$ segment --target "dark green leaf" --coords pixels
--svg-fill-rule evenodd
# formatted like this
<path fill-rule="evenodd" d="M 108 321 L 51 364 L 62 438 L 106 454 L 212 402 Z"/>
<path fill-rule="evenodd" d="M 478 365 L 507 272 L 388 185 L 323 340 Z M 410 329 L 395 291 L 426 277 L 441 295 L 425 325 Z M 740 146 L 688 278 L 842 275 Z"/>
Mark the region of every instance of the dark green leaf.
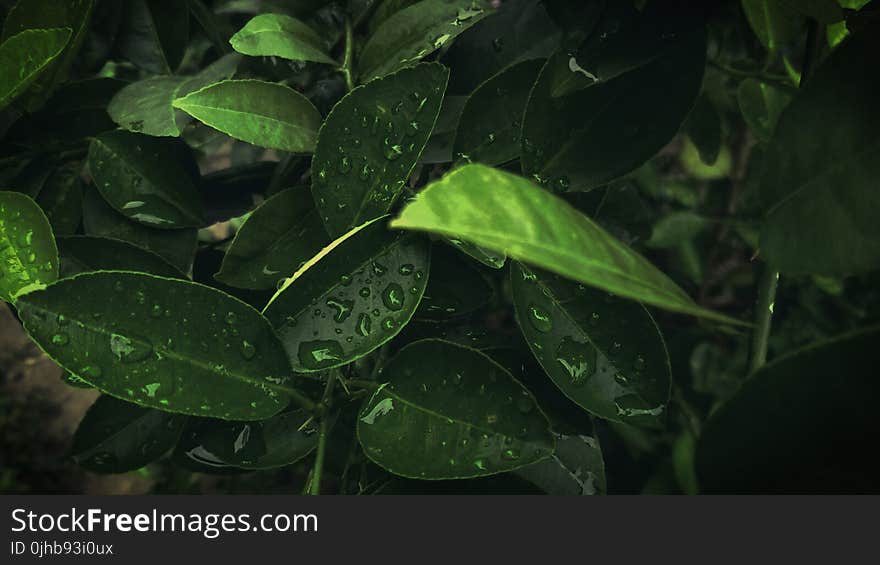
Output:
<path fill-rule="evenodd" d="M 570 435 L 556 434 L 556 451 L 550 458 L 516 470 L 516 474 L 530 481 L 550 495 L 563 496 L 599 495 L 606 493 L 605 467 L 601 449 L 597 440 L 593 437 L 585 435 Z"/>
<path fill-rule="evenodd" d="M 360 75 L 363 81 L 390 73 L 419 60 L 440 48 L 483 18 L 492 13 L 491 3 L 484 0 L 424 0 L 395 13 L 381 25 L 363 47 L 358 63 Z"/>
<path fill-rule="evenodd" d="M 291 276 L 300 266 L 320 251 L 329 241 L 306 186 L 283 191 L 269 199 L 252 213 L 238 231 L 231 245 L 226 252 L 220 271 L 215 275 L 216 279 L 233 287 L 253 289 L 275 289 L 279 281 Z"/>
<path fill-rule="evenodd" d="M 282 347 L 267 321 L 248 305 L 214 289 L 186 281 L 123 271 L 104 271 L 77 275 L 20 297 L 17 306 L 26 331 L 56 363 L 103 392 L 130 402 L 171 412 L 236 420 L 254 420 L 272 416 L 286 406 L 290 370 Z"/>
<path fill-rule="evenodd" d="M 67 44 L 71 34 L 70 28 L 58 29 L 31 29 L 23 31 L 5 40 L 0 46 L 0 109 L 5 107 L 21 94 L 48 69 L 51 62 L 57 58 Z"/>
<path fill-rule="evenodd" d="M 783 113 L 767 151 L 760 189 L 761 198 L 767 211 L 761 235 L 761 254 L 778 270 L 788 273 L 812 273 L 839 275 L 875 270 L 880 266 L 880 192 L 877 188 L 880 165 L 880 81 L 874 80 L 873 54 L 880 52 L 880 34 L 876 26 L 852 37 L 833 52 L 799 92 Z"/>
<path fill-rule="evenodd" d="M 191 164 L 186 148 L 176 142 L 123 131 L 112 131 L 92 139 L 89 150 L 89 167 L 96 186 L 106 201 L 116 210 L 130 219 L 155 228 L 166 229 L 188 227 L 201 227 L 204 223 L 204 214 L 198 192 L 190 176 Z"/>
<path fill-rule="evenodd" d="M 370 82 L 353 90 L 334 107 L 320 131 L 312 165 L 312 191 L 319 212 L 329 233 L 335 237 L 364 222 L 385 214 L 394 203 L 419 158 L 436 121 L 445 89 L 448 71 L 439 64 L 425 63 Z"/>
<path fill-rule="evenodd" d="M 135 64 L 148 71 L 159 74 L 169 74 L 175 71 L 183 58 L 189 36 L 189 12 L 181 9 L 181 0 L 128 0 L 124 7 L 124 19 L 119 48 L 120 53 Z"/>
<path fill-rule="evenodd" d="M 82 216 L 82 182 L 80 178 L 82 163 L 75 161 L 60 167 L 51 174 L 39 194 L 36 200 L 45 213 L 52 227 L 53 233 L 57 236 L 69 235 L 75 233 L 79 227 Z"/>
<path fill-rule="evenodd" d="M 782 112 L 790 100 L 790 96 L 780 89 L 771 85 L 749 77 L 740 84 L 737 94 L 740 110 L 751 131 L 759 141 L 766 142 L 770 140 L 772 136 Z"/>
<path fill-rule="evenodd" d="M 697 100 L 686 121 L 685 128 L 688 136 L 698 150 L 701 161 L 706 165 L 713 165 L 717 160 L 722 147 L 722 127 L 720 115 L 707 95 L 701 95 Z"/>
<path fill-rule="evenodd" d="M 750 25 L 755 34 L 763 46 L 772 53 L 777 52 L 783 44 L 793 40 L 804 28 L 803 19 L 786 3 L 780 0 L 742 0 L 743 9 Z"/>
<path fill-rule="evenodd" d="M 646 243 L 647 247 L 660 248 L 673 248 L 685 243 L 697 236 L 707 226 L 707 219 L 693 212 L 687 211 L 669 213 L 655 224 L 650 238 Z"/>
<path fill-rule="evenodd" d="M 72 456 L 83 468 L 99 473 L 122 473 L 138 469 L 162 456 L 175 446 L 187 418 L 183 416 L 142 407 L 107 396 L 100 396 L 81 421 L 73 439 Z"/>
<path fill-rule="evenodd" d="M 59 237 L 57 241 L 61 264 L 61 277 L 68 277 L 79 273 L 106 270 L 124 270 L 141 272 L 174 278 L 184 278 L 184 274 L 156 254 L 121 240 L 91 236 L 74 235 L 76 236 Z"/>
<path fill-rule="evenodd" d="M 732 398 L 718 409 L 706 423 L 697 448 L 696 463 L 699 482 L 703 491 L 711 493 L 854 493 L 877 492 L 878 488 L 873 466 L 866 464 L 867 451 L 872 450 L 880 424 L 876 403 L 880 390 L 880 380 L 876 379 L 877 351 L 880 329 L 874 327 L 810 346 L 769 363 L 752 376 Z"/>
<path fill-rule="evenodd" d="M 260 14 L 252 19 L 230 39 L 230 43 L 236 51 L 245 55 L 278 57 L 300 61 L 311 61 L 333 65 L 337 64 L 326 52 L 327 47 L 325 41 L 308 26 L 299 20 L 283 14 Z"/>
<path fill-rule="evenodd" d="M 475 267 L 474 263 L 444 244 L 433 245 L 431 256 L 431 276 L 415 318 L 423 320 L 442 320 L 468 314 L 486 305 L 492 297 L 492 288 Z"/>
<path fill-rule="evenodd" d="M 541 271 L 534 271 L 518 264 L 511 270 L 511 286 L 518 323 L 533 353 L 549 377 L 566 396 L 591 413 L 606 419 L 638 425 L 654 426 L 665 420 L 665 409 L 669 396 L 671 377 L 669 359 L 663 339 L 655 322 L 643 306 Z"/>
<path fill-rule="evenodd" d="M 504 251 L 508 256 L 616 294 L 669 310 L 732 323 L 737 321 L 700 307 L 677 285 L 644 258 L 617 240 L 592 221 L 565 202 L 523 178 L 478 164 L 458 168 L 422 190 L 391 224 L 392 227 L 427 231 L 465 240 L 492 249 Z"/>
<path fill-rule="evenodd" d="M 367 456 L 379 465 L 397 475 L 423 479 L 448 479 L 480 477 L 513 470 L 548 457 L 554 452 L 554 438 L 549 429 L 549 423 L 532 395 L 502 367 L 478 351 L 440 340 L 424 340 L 404 347 L 382 370 L 381 379 L 385 382 L 364 404 L 359 415 L 357 434 Z"/>
<path fill-rule="evenodd" d="M 367 354 L 393 338 L 409 321 L 419 304 L 427 283 L 430 258 L 430 246 L 420 238 L 388 231 L 385 218 L 380 218 L 352 230 L 329 245 L 293 275 L 270 301 L 263 313 L 274 326 L 286 349 L 292 366 L 298 372 L 311 372 L 344 365 Z"/>
<path fill-rule="evenodd" d="M 308 153 L 313 150 L 321 121 L 321 117 L 317 110 L 305 96 L 284 85 L 254 80 L 227 80 L 207 86 L 173 102 L 173 106 L 182 110 L 203 123 L 234 138 L 262 147 L 297 153 Z"/>
<path fill-rule="evenodd" d="M 33 200 L 20 193 L 0 191 L 0 299 L 9 302 L 15 302 L 17 294 L 41 288 L 55 280 L 58 275 L 58 253 L 51 227 L 43 212 Z"/>

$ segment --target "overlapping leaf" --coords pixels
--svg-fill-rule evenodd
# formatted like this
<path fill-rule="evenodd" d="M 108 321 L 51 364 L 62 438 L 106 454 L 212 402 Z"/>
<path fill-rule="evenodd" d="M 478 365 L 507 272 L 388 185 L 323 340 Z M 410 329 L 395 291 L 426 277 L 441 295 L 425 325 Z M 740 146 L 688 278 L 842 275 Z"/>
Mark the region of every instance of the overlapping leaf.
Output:
<path fill-rule="evenodd" d="M 15 302 L 17 294 L 40 288 L 55 280 L 58 275 L 58 253 L 51 227 L 40 207 L 24 194 L 2 191 L 0 195 L 0 299 L 9 302 Z"/>
<path fill-rule="evenodd" d="M 230 39 L 231 46 L 238 52 L 246 55 L 280 57 L 292 60 L 318 62 L 332 65 L 337 63 L 326 52 L 326 42 L 307 25 L 298 19 L 282 14 L 261 14 L 254 17 Z"/>

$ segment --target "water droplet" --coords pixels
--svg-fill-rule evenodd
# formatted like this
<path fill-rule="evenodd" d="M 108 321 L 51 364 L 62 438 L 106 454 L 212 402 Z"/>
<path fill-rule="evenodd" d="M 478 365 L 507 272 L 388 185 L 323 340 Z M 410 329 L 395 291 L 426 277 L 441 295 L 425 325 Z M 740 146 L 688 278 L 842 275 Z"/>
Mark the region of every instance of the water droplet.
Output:
<path fill-rule="evenodd" d="M 364 337 L 368 336 L 371 331 L 372 319 L 368 314 L 362 313 L 358 316 L 357 325 L 357 330 L 358 334 Z"/>
<path fill-rule="evenodd" d="M 152 344 L 144 338 L 133 337 L 112 333 L 109 342 L 111 352 L 119 360 L 123 362 L 137 362 L 146 359 L 152 352 Z"/>
<path fill-rule="evenodd" d="M 504 38 L 502 37 L 498 37 L 494 39 L 493 38 L 492 43 L 493 49 L 497 52 L 501 52 L 503 48 L 504 42 Z"/>
<path fill-rule="evenodd" d="M 393 330 L 396 326 L 397 324 L 395 320 L 391 318 L 385 318 L 382 322 L 382 327 L 385 331 L 389 331 Z"/>
<path fill-rule="evenodd" d="M 392 161 L 396 160 L 403 154 L 403 150 L 400 144 L 394 144 L 389 138 L 385 138 L 384 143 L 384 155 L 387 160 Z"/>
<path fill-rule="evenodd" d="M 316 340 L 314 341 L 301 342 L 298 349 L 298 357 L 303 366 L 310 369 L 317 369 L 326 367 L 334 364 L 342 359 L 343 351 L 340 342 L 333 340 Z"/>
<path fill-rule="evenodd" d="M 588 344 L 575 341 L 569 337 L 565 337 L 560 343 L 555 352 L 556 360 L 563 368 L 569 376 L 570 381 L 573 386 L 581 386 L 585 384 L 595 369 L 595 353 Z"/>
<path fill-rule="evenodd" d="M 255 346 L 246 340 L 243 340 L 240 345 L 240 352 L 242 356 L 245 360 L 251 360 L 255 356 L 256 350 Z"/>
<path fill-rule="evenodd" d="M 335 310 L 333 318 L 335 322 L 340 323 L 344 322 L 351 314 L 354 306 L 354 301 L 337 298 L 329 298 L 325 301 L 327 306 Z"/>
<path fill-rule="evenodd" d="M 544 310 L 539 306 L 533 304 L 528 307 L 528 317 L 531 324 L 537 331 L 544 333 L 551 331 L 553 327 L 552 319 L 549 313 Z"/>
<path fill-rule="evenodd" d="M 59 333 L 52 336 L 51 340 L 54 345 L 64 346 L 69 343 L 69 338 L 68 334 L 64 333 Z"/>
<path fill-rule="evenodd" d="M 636 372 L 640 372 L 644 370 L 646 365 L 646 362 L 643 356 L 640 355 L 636 357 L 634 362 L 633 367 Z"/>
<path fill-rule="evenodd" d="M 487 466 L 486 468 L 485 462 L 481 459 L 478 459 L 474 461 L 474 465 L 477 469 L 482 470 L 486 470 Z"/>
<path fill-rule="evenodd" d="M 559 176 L 555 182 L 557 191 L 563 192 L 568 190 L 570 186 L 570 179 L 566 176 Z"/>
<path fill-rule="evenodd" d="M 347 156 L 343 156 L 339 163 L 337 171 L 341 174 L 346 174 L 352 169 L 350 160 Z"/>
<path fill-rule="evenodd" d="M 398 283 L 390 283 L 384 288 L 382 295 L 383 304 L 390 310 L 394 311 L 398 311 L 403 308 L 405 296 L 403 289 Z"/>
<path fill-rule="evenodd" d="M 161 316 L 163 312 L 163 308 L 158 304 L 154 304 L 151 309 L 150 312 L 151 317 L 156 318 L 161 317 Z"/>
<path fill-rule="evenodd" d="M 235 313 L 230 311 L 226 314 L 224 319 L 227 324 L 232 325 L 236 323 L 237 319 L 237 317 Z"/>

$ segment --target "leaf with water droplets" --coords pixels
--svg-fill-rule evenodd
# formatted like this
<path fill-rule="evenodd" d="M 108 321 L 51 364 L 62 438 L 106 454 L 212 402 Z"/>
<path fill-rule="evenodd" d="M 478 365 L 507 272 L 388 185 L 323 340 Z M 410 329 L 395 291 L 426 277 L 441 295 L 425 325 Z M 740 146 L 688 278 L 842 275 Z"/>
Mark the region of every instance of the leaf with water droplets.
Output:
<path fill-rule="evenodd" d="M 182 110 L 208 126 L 235 138 L 257 146 L 295 153 L 309 153 L 313 151 L 318 129 L 321 123 L 321 115 L 308 98 L 288 86 L 256 80 L 226 80 L 207 86 L 174 101 L 173 106 Z"/>
<path fill-rule="evenodd" d="M 337 63 L 328 55 L 326 42 L 306 24 L 295 18 L 282 14 L 260 14 L 253 18 L 230 39 L 230 43 L 237 52 L 252 56 L 278 57 L 299 61 L 311 61 L 333 65 Z"/>
<path fill-rule="evenodd" d="M 154 228 L 167 229 L 190 227 L 201 227 L 205 221 L 202 203 L 192 178 L 194 165 L 189 149 L 176 140 L 162 139 L 120 130 L 103 133 L 92 140 L 89 149 L 89 168 L 99 192 L 114 209 L 129 219 Z"/>
<path fill-rule="evenodd" d="M 224 256 L 220 271 L 214 275 L 217 280 L 232 287 L 261 290 L 277 288 L 278 282 L 292 275 L 296 269 L 321 250 L 329 241 L 306 186 L 283 191 L 269 199 L 254 211 L 237 232 L 233 241 Z"/>
<path fill-rule="evenodd" d="M 705 63 L 706 37 L 702 24 L 681 17 L 675 9 L 668 15 L 660 4 L 650 4 L 641 15 L 619 19 L 617 31 L 596 32 L 575 57 L 562 49 L 549 59 L 540 74 L 530 96 L 523 123 L 522 138 L 522 170 L 543 184 L 548 183 L 560 191 L 588 190 L 607 183 L 637 168 L 660 150 L 678 131 L 692 107 L 700 89 Z"/>
<path fill-rule="evenodd" d="M 385 214 L 397 199 L 420 156 L 435 124 L 444 94 L 448 73 L 444 66 L 434 63 L 425 63 L 370 82 L 355 89 L 336 104 L 321 128 L 312 164 L 312 190 L 316 204 L 328 232 L 335 237 L 364 222 Z"/>
<path fill-rule="evenodd" d="M 215 289 L 187 281 L 123 271 L 104 271 L 77 275 L 20 297 L 17 306 L 26 331 L 49 356 L 65 369 L 107 394 L 145 406 L 178 413 L 234 420 L 256 420 L 274 415 L 287 405 L 286 391 L 291 391 L 290 368 L 283 349 L 268 322 L 253 308 Z M 256 350 L 246 356 L 241 349 L 245 342 L 252 344 Z"/>
<path fill-rule="evenodd" d="M 71 454 L 80 466 L 90 471 L 98 473 L 122 473 L 138 469 L 160 457 L 175 447 L 186 420 L 185 416 L 142 407 L 103 394 L 90 408 L 80 423 L 74 436 Z"/>
<path fill-rule="evenodd" d="M 681 288 L 644 258 L 612 236 L 569 204 L 521 177 L 477 164 L 471 164 L 457 169 L 422 190 L 391 223 L 391 227 L 437 233 L 505 252 L 509 256 L 615 294 L 673 311 L 695 315 L 730 323 L 741 323 L 698 306 Z"/>
<path fill-rule="evenodd" d="M 55 280 L 58 275 L 58 253 L 52 230 L 44 213 L 34 201 L 22 194 L 15 192 L 0 191 L 0 299 L 10 303 L 15 301 L 18 293 L 38 289 Z"/>
<path fill-rule="evenodd" d="M 57 242 L 60 259 L 60 272 L 62 277 L 69 277 L 76 274 L 104 270 L 125 270 L 141 272 L 174 278 L 185 278 L 183 273 L 156 254 L 121 240 L 82 235 L 58 237 Z"/>
<path fill-rule="evenodd" d="M 533 83 L 544 63 L 543 59 L 535 59 L 521 62 L 501 71 L 480 85 L 468 99 L 461 116 L 453 147 L 453 155 L 459 158 L 491 165 L 500 165 L 516 159 L 520 153 L 520 138 L 522 117 Z"/>
<path fill-rule="evenodd" d="M 516 470 L 516 474 L 530 481 L 547 493 L 554 496 L 567 496 L 600 495 L 606 493 L 606 482 L 604 460 L 598 440 L 594 436 L 556 434 L 556 451 L 550 458 Z"/>
<path fill-rule="evenodd" d="M 554 452 L 554 438 L 549 429 L 549 422 L 529 391 L 502 367 L 478 351 L 445 341 L 429 339 L 406 345 L 381 371 L 382 386 L 363 404 L 358 420 L 357 435 L 366 455 L 377 464 L 395 474 L 418 479 L 451 479 L 480 477 L 509 471 L 542 460 Z"/>
<path fill-rule="evenodd" d="M 314 372 L 347 364 L 369 353 L 393 338 L 409 321 L 419 304 L 426 286 L 430 264 L 430 244 L 422 238 L 388 230 L 384 217 L 358 227 L 333 242 L 296 272 L 274 296 L 263 312 L 275 328 L 285 347 L 292 365 L 297 372 Z"/>
<path fill-rule="evenodd" d="M 51 62 L 56 59 L 66 46 L 71 34 L 70 28 L 58 29 L 27 29 L 5 40 L 0 46 L 0 110 L 6 106 L 21 94 L 48 69 Z"/>
<path fill-rule="evenodd" d="M 491 3 L 484 0 L 424 0 L 397 12 L 382 23 L 364 46 L 358 61 L 360 76 L 364 79 L 370 79 L 390 73 L 417 61 L 439 49 L 480 20 L 494 12 Z"/>
<path fill-rule="evenodd" d="M 558 276 L 515 264 L 511 270 L 511 286 L 517 321 L 533 353 L 549 377 L 565 395 L 586 410 L 602 418 L 638 425 L 655 425 L 665 420 L 671 382 L 670 362 L 662 336 L 652 317 L 641 304 L 611 296 L 606 292 L 575 283 Z"/>

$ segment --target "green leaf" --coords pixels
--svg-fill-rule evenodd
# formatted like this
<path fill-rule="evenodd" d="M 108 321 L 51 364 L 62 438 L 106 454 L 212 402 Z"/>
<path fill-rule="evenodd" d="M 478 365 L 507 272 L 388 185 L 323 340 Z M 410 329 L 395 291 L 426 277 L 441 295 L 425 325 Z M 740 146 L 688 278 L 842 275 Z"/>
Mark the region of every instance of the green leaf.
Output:
<path fill-rule="evenodd" d="M 364 222 L 385 214 L 394 203 L 420 156 L 437 119 L 449 72 L 440 64 L 430 63 L 416 66 L 370 82 L 355 89 L 336 104 L 320 130 L 312 164 L 312 190 L 316 204 L 328 232 L 335 237 Z"/>
<path fill-rule="evenodd" d="M 740 322 L 697 306 L 683 290 L 644 258 L 616 239 L 564 201 L 519 176 L 476 164 L 456 169 L 420 192 L 391 223 L 391 227 L 437 233 L 505 252 L 508 256 L 618 295 L 669 310 L 732 323 Z"/>
<path fill-rule="evenodd" d="M 359 74 L 363 81 L 387 74 L 416 62 L 440 48 L 483 18 L 492 13 L 491 4 L 484 0 L 424 0 L 397 12 L 386 20 L 369 39 L 362 49 L 359 60 Z"/>
<path fill-rule="evenodd" d="M 321 117 L 317 110 L 305 96 L 284 85 L 254 80 L 226 80 L 207 86 L 173 102 L 173 106 L 184 111 L 203 123 L 234 138 L 262 147 L 295 153 L 310 153 L 314 148 Z"/>
<path fill-rule="evenodd" d="M 570 435 L 556 434 L 556 451 L 550 458 L 516 470 L 515 473 L 533 483 L 549 495 L 559 496 L 605 495 L 606 489 L 605 468 L 601 448 L 596 438 L 586 435 Z"/>
<path fill-rule="evenodd" d="M 68 277 L 79 273 L 106 270 L 124 270 L 142 272 L 172 278 L 185 278 L 183 273 L 156 254 L 121 240 L 81 235 L 59 237 L 57 241 L 61 264 L 61 277 Z"/>
<path fill-rule="evenodd" d="M 737 97 L 741 113 L 752 132 L 759 141 L 766 142 L 771 139 L 781 114 L 790 101 L 791 97 L 779 88 L 752 78 L 747 78 L 740 85 L 737 92 Z"/>
<path fill-rule="evenodd" d="M 43 212 L 36 203 L 25 195 L 14 192 L 0 191 L 0 299 L 10 303 L 15 302 L 17 294 L 44 287 L 58 278 L 58 254 L 54 237 L 49 223 Z"/>
<path fill-rule="evenodd" d="M 333 65 L 337 64 L 326 52 L 327 47 L 325 41 L 306 24 L 292 17 L 281 14 L 261 14 L 254 17 L 230 39 L 230 43 L 237 52 L 247 55 L 277 57 L 300 61 L 311 61 Z"/>
<path fill-rule="evenodd" d="M 5 107 L 21 94 L 48 69 L 51 62 L 56 59 L 66 46 L 71 34 L 69 27 L 59 29 L 31 29 L 23 31 L 5 40 L 0 46 L 0 109 Z"/>
<path fill-rule="evenodd" d="M 517 321 L 533 353 L 549 377 L 564 394 L 584 409 L 602 418 L 637 425 L 656 426 L 664 421 L 671 383 L 671 372 L 668 354 L 658 327 L 644 306 L 545 272 L 535 271 L 518 264 L 511 271 L 511 286 Z"/>
<path fill-rule="evenodd" d="M 871 467 L 866 467 L 866 457 L 876 443 L 876 430 L 880 428 L 876 400 L 880 394 L 880 380 L 876 379 L 877 351 L 880 329 L 875 326 L 807 347 L 773 361 L 753 375 L 732 398 L 715 411 L 706 423 L 697 446 L 696 467 L 701 490 L 710 493 L 863 493 L 877 491 L 876 477 Z"/>
<path fill-rule="evenodd" d="M 690 211 L 680 211 L 668 214 L 662 218 L 654 225 L 650 239 L 646 242 L 646 246 L 659 249 L 674 248 L 691 240 L 706 228 L 708 221 L 702 216 Z"/>
<path fill-rule="evenodd" d="M 189 10 L 181 10 L 181 2 L 177 0 L 129 0 L 124 4 L 122 28 L 118 48 L 121 54 L 139 67 L 156 74 L 169 74 L 174 72 L 182 61 L 189 38 Z"/>
<path fill-rule="evenodd" d="M 378 465 L 399 476 L 423 479 L 450 479 L 479 477 L 510 471 L 546 458 L 554 452 L 554 440 L 546 417 L 530 393 L 502 367 L 478 351 L 440 340 L 423 340 L 404 347 L 382 370 L 383 385 L 365 402 L 358 417 L 357 434 L 366 455 Z"/>
<path fill-rule="evenodd" d="M 876 270 L 880 265 L 880 192 L 877 184 L 880 172 L 880 82 L 874 80 L 873 54 L 880 52 L 880 34 L 875 27 L 854 35 L 830 55 L 784 111 L 766 153 L 760 187 L 760 197 L 767 211 L 760 242 L 761 253 L 774 268 L 786 273 L 807 273 L 842 275 Z"/>
<path fill-rule="evenodd" d="M 122 473 L 138 469 L 162 456 L 175 447 L 187 417 L 142 407 L 107 396 L 101 396 L 90 408 L 79 425 L 73 439 L 71 454 L 78 464 L 87 470 L 98 473 Z"/>
<path fill-rule="evenodd" d="M 700 160 L 707 166 L 714 165 L 721 151 L 723 142 L 721 117 L 708 96 L 700 95 L 687 119 L 685 129 L 689 138 L 698 151 Z"/>
<path fill-rule="evenodd" d="M 793 40 L 803 29 L 803 20 L 795 10 L 780 0 L 742 0 L 743 10 L 752 29 L 763 46 L 772 53 L 777 52 L 783 44 Z"/>
<path fill-rule="evenodd" d="M 186 275 L 191 272 L 197 245 L 197 230 L 193 228 L 174 230 L 164 230 L 154 229 L 129 220 L 117 212 L 106 203 L 95 188 L 86 189 L 83 200 L 83 218 L 84 230 L 87 235 L 118 239 L 152 252 L 161 257 Z"/>
<path fill-rule="evenodd" d="M 493 289 L 472 262 L 468 260 L 447 245 L 434 244 L 431 254 L 431 276 L 418 310 L 415 315 L 416 319 L 437 321 L 469 314 L 486 305 L 492 297 Z"/>
<path fill-rule="evenodd" d="M 20 297 L 17 305 L 24 327 L 33 340 L 59 365 L 103 392 L 130 402 L 171 412 L 236 420 L 256 420 L 272 416 L 286 406 L 290 370 L 283 349 L 267 321 L 253 308 L 215 289 L 191 282 L 123 271 L 105 271 L 77 275 Z"/>
<path fill-rule="evenodd" d="M 504 252 L 497 251 L 454 238 L 446 238 L 446 241 L 455 248 L 466 255 L 476 260 L 485 266 L 494 269 L 501 269 L 506 262 L 507 256 Z"/>
<path fill-rule="evenodd" d="M 518 158 L 520 153 L 520 135 L 522 118 L 531 89 L 537 76 L 544 64 L 544 60 L 537 59 L 521 62 L 503 70 L 480 85 L 468 99 L 461 116 L 453 147 L 453 155 L 489 165 L 499 165 Z"/>
<path fill-rule="evenodd" d="M 214 62 L 193 77 L 170 76 L 157 76 L 133 83 L 120 90 L 106 108 L 113 121 L 126 130 L 154 136 L 179 136 L 183 128 L 192 120 L 184 111 L 171 107 L 174 100 L 218 81 L 229 78 L 235 73 L 241 57 L 234 54 L 229 54 Z"/>
<path fill-rule="evenodd" d="M 369 353 L 394 337 L 409 321 L 418 306 L 426 286 L 430 264 L 430 245 L 420 238 L 388 231 L 383 217 L 353 229 L 329 245 L 294 274 L 270 301 L 263 313 L 271 322 L 285 347 L 294 371 L 313 372 L 344 365 Z"/>
<path fill-rule="evenodd" d="M 198 465 L 218 468 L 231 467 L 250 470 L 272 469 L 289 465 L 303 458 L 313 451 L 317 443 L 318 435 L 315 428 L 307 425 L 313 414 L 300 409 L 279 414 L 269 419 L 258 422 L 230 422 L 214 420 L 203 420 L 194 423 L 193 429 L 189 430 L 181 446 L 184 456 Z"/>
<path fill-rule="evenodd" d="M 252 213 L 237 232 L 232 243 L 226 252 L 219 272 L 214 276 L 217 280 L 233 287 L 259 290 L 277 288 L 278 280 L 288 278 L 304 263 L 316 254 L 329 242 L 308 190 L 303 188 L 283 191 L 269 199 Z"/>
<path fill-rule="evenodd" d="M 619 31 L 587 41 L 575 56 L 561 50 L 547 61 L 532 91 L 523 121 L 522 142 L 522 170 L 543 184 L 551 183 L 557 191 L 588 190 L 612 181 L 636 169 L 660 150 L 678 131 L 692 107 L 700 89 L 705 64 L 706 36 L 704 26 L 651 9 L 654 3 L 643 14 L 622 20 Z"/>
<path fill-rule="evenodd" d="M 80 178 L 82 167 L 82 162 L 77 161 L 68 163 L 52 172 L 36 199 L 36 201 L 44 211 L 56 236 L 70 235 L 76 232 L 79 227 L 82 216 L 82 182 Z"/>
<path fill-rule="evenodd" d="M 201 227 L 205 222 L 204 213 L 199 195 L 190 175 L 192 167 L 186 148 L 173 141 L 118 130 L 103 134 L 93 139 L 89 148 L 89 167 L 96 186 L 106 201 L 117 211 L 130 219 L 151 227 L 162 229 L 190 227 Z"/>

